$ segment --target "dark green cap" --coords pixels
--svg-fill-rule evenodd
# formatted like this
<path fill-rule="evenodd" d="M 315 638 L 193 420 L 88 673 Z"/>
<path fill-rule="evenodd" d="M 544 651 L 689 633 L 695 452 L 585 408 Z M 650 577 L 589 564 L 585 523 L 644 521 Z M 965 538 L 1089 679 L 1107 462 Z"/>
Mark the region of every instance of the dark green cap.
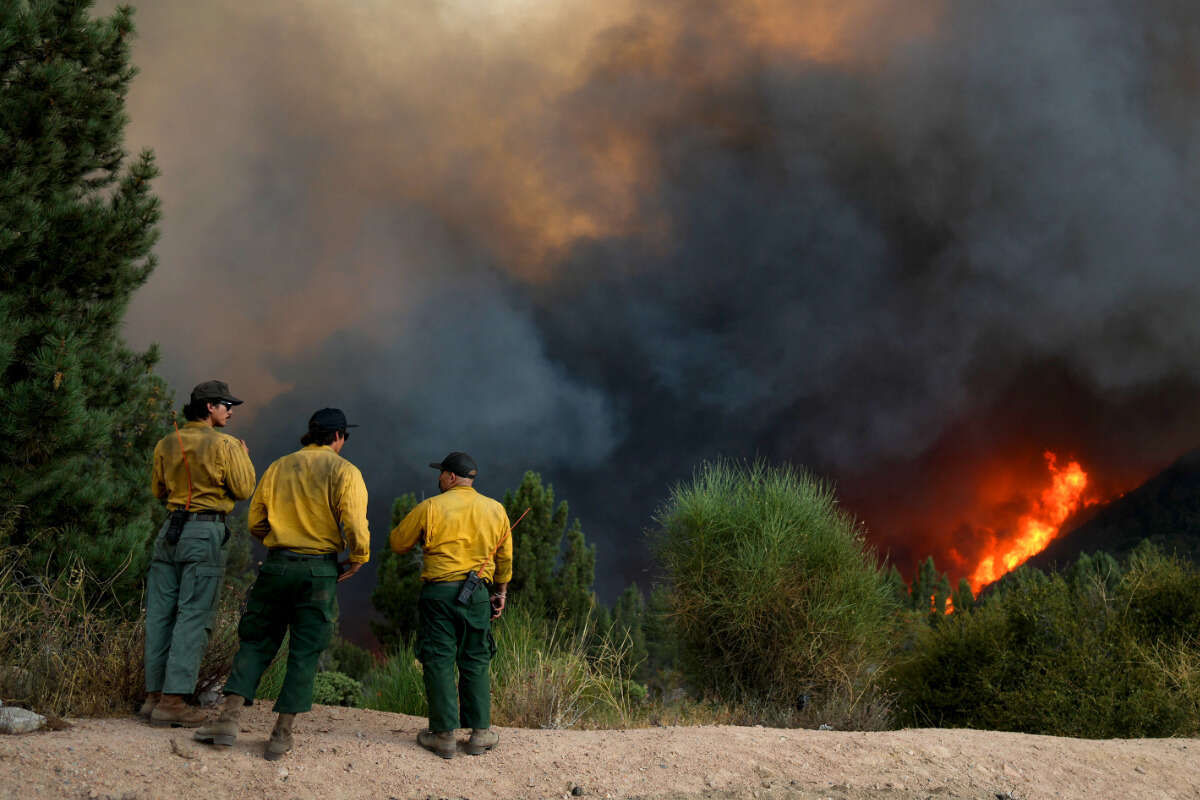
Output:
<path fill-rule="evenodd" d="M 243 404 L 242 400 L 235 397 L 231 394 L 227 383 L 217 380 L 210 380 L 197 385 L 191 392 L 191 399 L 192 403 L 204 401 L 208 402 L 223 401 L 236 405 Z"/>

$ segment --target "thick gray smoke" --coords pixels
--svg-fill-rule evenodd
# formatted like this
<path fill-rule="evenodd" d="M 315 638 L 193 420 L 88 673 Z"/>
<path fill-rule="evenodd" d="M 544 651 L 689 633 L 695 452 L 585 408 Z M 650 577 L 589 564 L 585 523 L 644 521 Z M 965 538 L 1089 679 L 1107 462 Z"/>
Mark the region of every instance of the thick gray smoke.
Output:
<path fill-rule="evenodd" d="M 250 400 L 240 421 L 260 467 L 291 447 L 311 409 L 337 404 L 365 425 L 345 453 L 363 468 L 373 495 L 373 526 L 381 543 L 391 496 L 433 486 L 422 465 L 454 448 L 472 451 L 498 494 L 531 467 L 553 482 L 600 546 L 598 578 L 605 595 L 644 575 L 650 562 L 641 536 L 656 503 L 703 458 L 719 454 L 803 463 L 840 482 L 846 502 L 903 568 L 929 552 L 962 572 L 977 549 L 971 531 L 1013 511 L 1014 498 L 982 497 L 976 484 L 1000 458 L 1033 476 L 1047 447 L 1081 459 L 1101 489 L 1122 489 L 1197 442 L 1200 326 L 1195 209 L 1200 198 L 1200 7 L 1185 2 L 968 0 L 950 3 L 769 1 L 722 4 L 645 0 L 590 11 L 577 2 L 550 13 L 539 4 L 323 4 L 161 4 L 141 10 L 131 144 L 154 146 L 166 170 L 158 185 L 166 207 L 160 267 L 130 313 L 130 339 L 163 342 L 165 372 L 177 389 L 220 375 Z"/>

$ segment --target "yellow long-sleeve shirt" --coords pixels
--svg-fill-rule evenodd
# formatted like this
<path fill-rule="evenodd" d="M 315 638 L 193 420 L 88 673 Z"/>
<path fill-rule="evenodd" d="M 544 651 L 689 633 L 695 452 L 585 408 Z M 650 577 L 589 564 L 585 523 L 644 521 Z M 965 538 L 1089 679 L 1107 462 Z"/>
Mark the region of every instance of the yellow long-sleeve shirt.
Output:
<path fill-rule="evenodd" d="M 310 554 L 349 551 L 348 560 L 363 564 L 369 560 L 370 538 L 366 513 L 368 494 L 360 470 L 328 446 L 314 444 L 276 460 L 268 467 L 251 501 L 249 512 L 250 533 L 262 539 L 267 548 L 284 548 Z"/>
<path fill-rule="evenodd" d="M 151 486 L 154 496 L 165 501 L 169 510 L 187 509 L 196 512 L 230 512 L 237 501 L 247 499 L 254 490 L 255 470 L 244 447 L 238 439 L 220 432 L 204 422 L 188 422 L 176 432 L 172 431 L 157 443 L 154 451 Z M 180 452 L 180 442 L 187 457 L 186 468 Z M 189 472 L 191 491 L 189 503 Z"/>
<path fill-rule="evenodd" d="M 467 486 L 458 486 L 421 502 L 390 532 L 389 542 L 392 550 L 398 553 L 406 552 L 419 543 L 423 549 L 422 579 L 427 582 L 461 580 L 469 571 L 480 568 L 481 578 L 498 583 L 506 583 L 511 579 L 513 550 L 509 519 L 502 505 Z M 493 560 L 491 556 L 503 537 L 503 541 Z"/>

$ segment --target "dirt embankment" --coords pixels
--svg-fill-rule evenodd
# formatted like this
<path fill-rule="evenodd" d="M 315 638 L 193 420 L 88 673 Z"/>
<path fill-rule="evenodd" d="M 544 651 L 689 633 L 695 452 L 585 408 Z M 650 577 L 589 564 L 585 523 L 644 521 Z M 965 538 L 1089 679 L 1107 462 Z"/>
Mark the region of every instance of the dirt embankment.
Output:
<path fill-rule="evenodd" d="M 483 755 L 443 760 L 417 747 L 414 738 L 424 719 L 364 710 L 320 707 L 298 719 L 295 750 L 276 763 L 260 757 L 273 717 L 264 705 L 247 710 L 239 742 L 231 749 L 214 749 L 192 742 L 189 730 L 152 728 L 134 718 L 79 721 L 69 730 L 0 738 L 0 798 L 220 799 L 225 798 L 470 798 L 572 798 L 655 798 L 834 798 L 844 800 L 875 798 L 1083 799 L 1200 798 L 1200 739 L 1090 741 L 1003 733 L 937 729 L 868 733 L 728 727 L 660 728 L 614 731 L 560 731 L 502 729 L 499 748 Z"/>

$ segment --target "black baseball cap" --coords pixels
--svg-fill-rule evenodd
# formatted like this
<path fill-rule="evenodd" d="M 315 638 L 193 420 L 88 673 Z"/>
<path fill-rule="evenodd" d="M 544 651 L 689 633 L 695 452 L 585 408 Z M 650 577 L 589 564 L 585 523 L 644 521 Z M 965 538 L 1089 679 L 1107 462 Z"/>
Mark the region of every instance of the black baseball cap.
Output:
<path fill-rule="evenodd" d="M 191 392 L 191 402 L 212 401 L 223 401 L 235 405 L 243 404 L 242 400 L 235 397 L 231 394 L 227 383 L 217 380 L 212 380 L 199 383 Z"/>
<path fill-rule="evenodd" d="M 315 431 L 333 431 L 344 430 L 351 427 L 359 427 L 355 424 L 349 424 L 342 410 L 335 408 L 323 408 L 313 413 L 308 422 L 309 429 Z"/>
<path fill-rule="evenodd" d="M 450 453 L 440 462 L 432 462 L 428 465 L 440 471 L 448 471 L 465 478 L 475 478 L 477 473 L 477 464 L 467 453 L 455 451 Z"/>

